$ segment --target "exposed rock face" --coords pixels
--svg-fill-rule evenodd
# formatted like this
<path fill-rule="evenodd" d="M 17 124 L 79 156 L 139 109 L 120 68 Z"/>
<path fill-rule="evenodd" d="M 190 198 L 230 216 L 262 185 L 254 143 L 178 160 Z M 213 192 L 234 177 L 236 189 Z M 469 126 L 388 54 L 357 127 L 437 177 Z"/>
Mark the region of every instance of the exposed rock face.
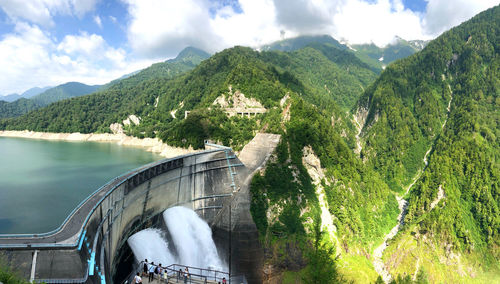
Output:
<path fill-rule="evenodd" d="M 438 189 L 437 197 L 436 198 L 430 205 L 430 209 L 432 210 L 442 199 L 446 197 L 445 193 L 442 187 L 442 185 L 440 185 Z"/>
<path fill-rule="evenodd" d="M 367 118 L 368 114 L 368 108 L 366 107 L 359 107 L 353 117 L 354 123 L 356 127 L 357 131 L 357 133 L 355 137 L 356 139 L 356 147 L 354 151 L 355 153 L 359 155 L 361 153 L 362 149 L 362 145 L 360 137 L 363 128 Z"/>
<path fill-rule="evenodd" d="M 328 203 L 325 195 L 325 191 L 321 183 L 323 179 L 328 186 L 330 183 L 325 177 L 321 164 L 320 159 L 316 156 L 314 152 L 310 146 L 303 147 L 303 153 L 302 162 L 312 179 L 313 183 L 316 187 L 316 194 L 318 198 L 321 211 L 321 230 L 327 232 L 332 243 L 336 244 L 336 251 L 339 255 L 341 251 L 340 244 L 337 237 L 337 229 L 333 222 L 333 217 L 330 213 L 328 209 Z"/>
<path fill-rule="evenodd" d="M 288 92 L 280 101 L 280 107 L 283 107 L 286 103 L 290 97 Z"/>
<path fill-rule="evenodd" d="M 236 115 L 253 115 L 261 113 L 266 113 L 267 109 L 263 107 L 260 102 L 253 98 L 247 98 L 244 94 L 239 91 L 237 91 L 233 94 L 231 85 L 229 87 L 229 91 L 228 95 L 224 94 L 221 95 L 215 99 L 212 105 L 217 105 L 221 107 L 230 117 Z"/>
<path fill-rule="evenodd" d="M 138 125 L 140 124 L 140 120 L 141 118 L 134 115 L 134 114 L 130 114 L 132 115 L 129 115 L 127 119 L 123 120 L 123 125 L 130 125 L 132 122 L 134 125 Z"/>
<path fill-rule="evenodd" d="M 123 129 L 123 125 L 120 123 L 115 123 L 111 124 L 109 128 L 110 128 L 110 129 L 113 133 L 114 134 L 122 134 L 124 133 Z"/>

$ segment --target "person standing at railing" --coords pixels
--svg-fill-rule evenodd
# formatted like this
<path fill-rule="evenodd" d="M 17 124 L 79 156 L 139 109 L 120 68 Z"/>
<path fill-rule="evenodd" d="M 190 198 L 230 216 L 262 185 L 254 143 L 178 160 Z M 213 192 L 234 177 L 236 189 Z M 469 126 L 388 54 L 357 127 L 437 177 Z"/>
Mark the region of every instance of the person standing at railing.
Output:
<path fill-rule="evenodd" d="M 148 283 L 152 281 L 153 279 L 154 281 L 154 276 L 156 268 L 156 265 L 155 267 L 154 262 L 151 262 L 151 264 L 149 268 L 149 272 Z"/>
<path fill-rule="evenodd" d="M 168 279 L 167 268 L 160 267 L 162 268 L 161 271 L 162 279 L 167 283 L 168 283 Z M 161 264 L 160 265 L 161 267 Z"/>
<path fill-rule="evenodd" d="M 181 275 L 183 275 L 182 269 L 180 268 L 177 274 L 177 281 L 178 283 L 181 279 Z"/>
<path fill-rule="evenodd" d="M 148 275 L 148 261 L 146 258 L 143 264 L 143 277 Z"/>
<path fill-rule="evenodd" d="M 189 272 L 188 267 L 185 267 L 184 274 L 184 283 L 188 283 L 187 282 L 189 276 Z"/>
<path fill-rule="evenodd" d="M 141 279 L 140 274 L 138 271 L 136 275 L 134 278 L 134 283 L 137 284 L 142 283 L 142 277 Z"/>

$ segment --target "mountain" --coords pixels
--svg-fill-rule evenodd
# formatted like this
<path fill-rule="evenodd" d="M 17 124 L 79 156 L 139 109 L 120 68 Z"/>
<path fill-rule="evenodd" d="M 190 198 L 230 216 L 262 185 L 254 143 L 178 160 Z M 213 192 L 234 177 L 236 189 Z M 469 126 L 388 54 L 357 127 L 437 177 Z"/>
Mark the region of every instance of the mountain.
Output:
<path fill-rule="evenodd" d="M 303 48 L 311 44 L 329 44 L 339 49 L 348 49 L 348 47 L 342 44 L 330 36 L 328 35 L 308 35 L 304 36 L 301 36 L 293 38 L 281 40 L 261 47 L 260 50 L 265 51 L 270 51 L 274 50 L 281 51 L 286 51 L 286 52 L 298 50 Z"/>
<path fill-rule="evenodd" d="M 142 70 L 137 70 L 130 73 L 124 75 L 116 79 L 115 79 L 108 83 L 102 86 L 101 89 L 102 90 L 106 89 L 115 84 L 124 79 L 126 79 L 137 74 L 143 70 L 141 69 Z"/>
<path fill-rule="evenodd" d="M 44 87 L 42 88 L 38 87 L 34 87 L 29 89 L 21 94 L 21 97 L 26 98 L 28 99 L 40 94 L 53 87 L 47 86 L 49 87 Z"/>
<path fill-rule="evenodd" d="M 350 45 L 345 43 L 340 42 L 328 35 L 322 35 L 320 36 L 301 36 L 294 38 L 287 39 L 275 42 L 271 44 L 262 46 L 260 49 L 264 51 L 270 51 L 274 50 L 290 52 L 315 44 L 325 44 L 344 51 L 344 55 L 349 53 L 353 54 L 361 61 L 370 67 L 375 73 L 380 73 L 385 66 L 394 61 L 411 55 L 423 49 L 428 41 L 418 40 L 407 41 L 396 36 L 395 42 L 386 46 L 386 47 L 381 48 L 373 44 Z"/>
<path fill-rule="evenodd" d="M 22 97 L 18 94 L 14 93 L 12 94 L 7 95 L 3 96 L 0 96 L 0 101 L 7 102 L 11 102 L 16 100 Z"/>
<path fill-rule="evenodd" d="M 82 83 L 76 82 L 69 82 L 50 89 L 46 91 L 31 98 L 31 102 L 32 101 L 40 105 L 47 105 L 53 102 L 74 97 L 85 95 L 94 92 L 102 86 L 98 85 L 87 85 Z"/>
<path fill-rule="evenodd" d="M 188 47 L 182 51 L 175 59 L 171 59 L 161 63 L 157 63 L 147 68 L 124 76 L 120 79 L 115 80 L 103 86 L 89 86 L 79 83 L 72 82 L 48 90 L 43 93 L 36 96 L 29 100 L 24 99 L 7 104 L 0 105 L 0 118 L 16 117 L 54 102 L 65 99 L 88 94 L 99 90 L 104 91 L 108 89 L 117 90 L 123 88 L 132 88 L 138 84 L 147 80 L 171 78 L 183 73 L 193 68 L 203 60 L 209 57 L 209 54 L 201 50 L 192 47 Z"/>
<path fill-rule="evenodd" d="M 271 63 L 281 70 L 285 70 L 295 76 L 305 85 L 318 92 L 319 96 L 331 98 L 342 108 L 347 111 L 351 109 L 366 87 L 375 80 L 376 74 L 368 65 L 362 62 L 352 53 L 344 49 L 339 49 L 328 43 L 320 43 L 314 42 L 301 49 L 285 53 L 276 51 L 262 52 L 265 61 Z M 323 104 L 319 102 L 312 102 L 319 106 Z M 309 94 L 302 94 L 306 96 Z"/>
<path fill-rule="evenodd" d="M 176 58 L 167 60 L 164 62 L 156 63 L 147 68 L 135 72 L 125 78 L 114 80 L 103 87 L 102 90 L 106 89 L 117 84 L 122 88 L 124 84 L 133 85 L 148 80 L 156 78 L 171 78 L 188 71 L 192 69 L 204 60 L 210 57 L 210 55 L 204 51 L 193 47 L 187 47 L 178 54 Z"/>
<path fill-rule="evenodd" d="M 101 86 L 90 86 L 76 82 L 70 82 L 49 89 L 39 94 L 32 96 L 30 99 L 22 98 L 12 102 L 0 105 L 0 118 L 14 117 L 22 115 L 31 111 L 50 104 L 50 103 L 65 99 L 85 95 L 91 93 L 97 90 Z M 28 96 L 38 93 L 36 92 L 42 89 L 40 88 L 33 88 L 22 94 Z"/>
<path fill-rule="evenodd" d="M 420 52 L 389 65 L 373 85 L 369 87 L 357 105 L 356 118 L 363 126 L 360 135 L 361 157 L 382 175 L 393 191 L 407 198 L 409 203 L 403 231 L 390 245 L 383 259 L 393 275 L 402 274 L 416 267 L 421 267 L 428 271 L 431 282 L 463 282 L 478 281 L 495 282 L 500 280 L 500 182 L 499 148 L 500 94 L 500 47 L 498 39 L 500 32 L 500 5 L 484 12 L 433 40 Z M 413 257 L 402 258 L 402 254 Z"/>
<path fill-rule="evenodd" d="M 384 47 L 379 47 L 374 44 L 364 44 L 352 45 L 352 48 L 355 49 L 354 53 L 362 60 L 371 66 L 377 68 L 385 68 L 388 64 L 392 62 L 409 56 L 423 49 L 429 41 L 415 40 L 407 41 L 397 36 L 394 42 Z"/>
<path fill-rule="evenodd" d="M 21 98 L 25 98 L 28 99 L 41 93 L 50 88 L 52 87 L 43 87 L 45 88 L 34 87 L 22 93 L 21 95 L 17 94 L 12 94 L 4 96 L 0 96 L 0 100 L 8 102 L 12 102 Z"/>

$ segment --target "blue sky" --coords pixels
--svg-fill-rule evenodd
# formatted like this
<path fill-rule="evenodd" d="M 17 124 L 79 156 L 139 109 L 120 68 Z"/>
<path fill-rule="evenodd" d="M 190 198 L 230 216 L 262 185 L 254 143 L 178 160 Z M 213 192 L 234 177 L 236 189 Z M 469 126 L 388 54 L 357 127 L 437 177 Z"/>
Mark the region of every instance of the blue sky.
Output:
<path fill-rule="evenodd" d="M 0 0 L 0 95 L 22 92 L 32 87 L 53 86 L 70 81 L 77 81 L 89 84 L 102 84 L 126 74 L 172 57 L 187 46 L 194 46 L 213 53 L 235 45 L 257 47 L 280 39 L 282 33 L 287 38 L 305 34 L 328 34 L 337 39 L 352 43 L 374 43 L 381 46 L 391 43 L 396 36 L 408 39 L 432 39 L 444 31 L 468 19 L 481 11 L 498 4 L 500 0 L 455 0 L 451 6 L 448 0 L 217 0 Z"/>

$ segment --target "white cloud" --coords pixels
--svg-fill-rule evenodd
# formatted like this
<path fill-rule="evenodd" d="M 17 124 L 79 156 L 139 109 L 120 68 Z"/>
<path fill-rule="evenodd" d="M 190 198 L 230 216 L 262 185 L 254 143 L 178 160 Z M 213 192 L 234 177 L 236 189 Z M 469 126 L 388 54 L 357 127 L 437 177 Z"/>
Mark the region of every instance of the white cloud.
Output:
<path fill-rule="evenodd" d="M 392 41 L 396 35 L 409 39 L 425 38 L 421 26 L 419 14 L 404 9 L 401 0 L 380 0 L 373 4 L 360 0 L 338 0 L 334 1 L 324 0 L 240 0 L 241 13 L 236 13 L 231 6 L 217 6 L 214 16 L 209 13 L 209 9 L 215 7 L 206 0 L 167 1 L 155 0 L 150 1 L 134 0 L 124 0 L 128 7 L 128 11 L 131 19 L 128 25 L 128 41 L 137 55 L 153 58 L 162 58 L 175 56 L 182 48 L 191 45 L 212 52 L 236 45 L 257 46 L 280 39 L 280 31 L 285 31 L 287 36 L 296 36 L 300 34 L 329 34 L 337 38 L 343 38 L 355 43 L 374 42 L 379 45 L 385 45 Z"/>
<path fill-rule="evenodd" d="M 272 0 L 239 0 L 242 13 L 235 13 L 229 6 L 219 11 L 214 18 L 209 20 L 212 28 L 217 36 L 220 40 L 217 45 L 212 46 L 217 50 L 227 47 L 238 45 L 250 46 L 255 47 L 278 39 L 280 35 L 280 28 L 276 21 L 276 10 Z M 209 47 L 205 47 L 207 50 Z"/>
<path fill-rule="evenodd" d="M 275 3 L 277 21 L 287 29 L 295 32 L 308 34 L 331 33 L 334 29 L 332 21 L 333 16 L 342 4 L 345 1 L 339 1 L 317 0 L 313 1 L 301 0 L 274 0 L 274 5 Z"/>
<path fill-rule="evenodd" d="M 304 34 L 328 34 L 338 39 L 344 39 L 352 43 L 374 43 L 381 46 L 391 43 L 397 35 L 405 39 L 430 39 L 479 12 L 498 3 L 498 0 L 458 0 L 451 3 L 447 0 L 428 0 L 428 7 L 426 13 L 414 12 L 404 7 L 402 0 L 379 0 L 373 1 L 353 0 L 239 0 L 241 13 L 235 12 L 232 7 L 212 4 L 206 0 L 187 0 L 183 1 L 167 0 L 122 0 L 127 4 L 130 17 L 127 31 L 129 42 L 135 53 L 150 58 L 172 57 L 185 46 L 192 45 L 212 52 L 236 45 L 256 46 L 280 39 L 280 31 L 284 31 L 288 37 Z M 215 14 L 208 13 L 210 8 L 215 9 Z"/>
<path fill-rule="evenodd" d="M 186 0 L 182 1 L 170 0 L 165 1 L 157 0 L 148 1 L 132 0 L 124 0 L 128 5 L 128 11 L 131 19 L 128 25 L 128 40 L 136 55 L 152 58 L 174 57 L 179 51 L 187 46 L 194 46 L 210 52 L 218 51 L 224 48 L 236 45 L 246 45 L 255 46 L 279 38 L 279 29 L 276 25 L 274 3 L 270 0 L 240 0 L 239 3 L 243 13 L 237 13 L 229 6 L 218 6 L 215 15 L 210 15 L 210 9 L 215 6 L 206 0 Z"/>
<path fill-rule="evenodd" d="M 99 56 L 101 50 L 105 48 L 105 43 L 104 39 L 100 36 L 95 34 L 89 35 L 83 31 L 79 36 L 69 35 L 65 36 L 61 43 L 58 45 L 57 50 L 62 51 L 68 54 L 72 54 L 79 53 L 89 56 Z"/>
<path fill-rule="evenodd" d="M 0 0 L 0 6 L 11 19 L 15 21 L 23 20 L 46 27 L 54 26 L 53 16 L 57 14 L 66 15 L 74 15 L 80 18 L 84 16 L 88 12 L 92 11 L 95 7 L 98 0 L 25 0 L 21 1 L 17 0 Z"/>
<path fill-rule="evenodd" d="M 5 35 L 0 41 L 0 61 L 3 65 L 0 69 L 0 94 L 19 93 L 35 86 L 57 85 L 70 81 L 77 81 L 89 84 L 103 84 L 130 72 L 143 68 L 152 63 L 150 60 L 143 60 L 127 61 L 126 52 L 120 48 L 116 49 L 108 45 L 104 39 L 99 35 L 82 32 L 78 35 L 68 35 L 60 42 L 56 42 L 50 34 L 41 30 L 38 26 L 25 23 L 18 22 L 13 33 Z"/>
<path fill-rule="evenodd" d="M 129 7 L 128 9 L 131 19 L 128 29 L 128 33 L 129 43 L 138 55 L 153 58 L 161 58 L 174 56 L 179 50 L 188 45 L 200 47 L 208 47 L 212 45 L 217 45 L 217 37 L 213 32 L 210 25 L 209 4 L 207 0 L 185 0 L 181 1 L 173 0 L 159 0 L 143 1 L 125 0 Z"/>
<path fill-rule="evenodd" d="M 469 19 L 480 12 L 499 4 L 500 0 L 455 0 L 451 3 L 447 0 L 428 0 L 428 3 L 425 15 L 423 21 L 423 26 L 429 35 L 436 36 L 448 29 L 461 23 Z"/>
<path fill-rule="evenodd" d="M 84 15 L 88 12 L 93 11 L 98 1 L 99 0 L 69 0 L 71 4 L 72 10 L 74 14 L 81 18 Z"/>
<path fill-rule="evenodd" d="M 380 0 L 372 4 L 359 0 L 355 0 L 346 3 L 340 7 L 338 12 L 332 16 L 333 20 L 333 25 L 337 29 L 331 34 L 338 39 L 345 39 L 352 43 L 365 43 L 373 42 L 379 46 L 383 46 L 391 42 L 395 36 L 399 36 L 405 39 L 427 39 L 429 38 L 423 31 L 419 14 L 403 8 L 400 2 L 392 3 L 387 0 Z"/>
<path fill-rule="evenodd" d="M 4 11 L 10 18 L 15 20 L 19 19 L 28 19 L 32 22 L 40 25 L 47 26 L 53 25 L 53 23 L 50 10 L 44 3 L 36 1 L 28 1 L 6 0 L 0 0 L 0 6 Z"/>
<path fill-rule="evenodd" d="M 95 16 L 94 17 L 94 22 L 100 27 L 98 28 L 102 28 L 102 23 L 101 18 L 97 15 Z"/>

